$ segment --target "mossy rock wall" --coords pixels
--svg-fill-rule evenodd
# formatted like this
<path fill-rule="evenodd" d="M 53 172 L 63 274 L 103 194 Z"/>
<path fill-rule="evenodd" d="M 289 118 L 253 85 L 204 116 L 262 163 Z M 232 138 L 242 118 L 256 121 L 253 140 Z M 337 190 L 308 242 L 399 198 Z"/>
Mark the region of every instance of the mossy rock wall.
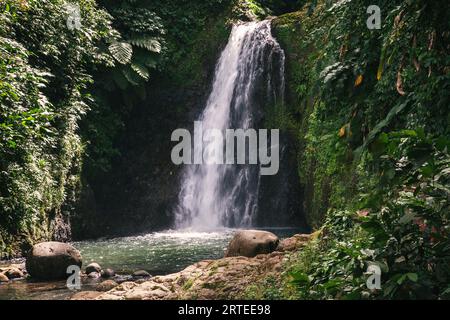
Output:
<path fill-rule="evenodd" d="M 311 227 L 316 228 L 320 227 L 328 209 L 344 199 L 351 201 L 352 195 L 351 189 L 355 178 L 351 155 L 336 153 L 334 144 L 338 138 L 339 127 L 328 127 L 316 119 L 315 112 L 321 105 L 319 76 L 321 71 L 327 64 L 327 60 L 322 49 L 326 40 L 315 35 L 314 30 L 327 27 L 327 21 L 322 19 L 322 6 L 320 1 L 318 5 L 312 12 L 308 5 L 303 10 L 283 15 L 275 18 L 272 23 L 273 33 L 285 51 L 286 57 L 286 81 L 288 118 L 289 118 L 288 128 L 297 144 L 297 168 L 300 179 L 301 189 L 300 196 L 302 209 L 306 216 L 307 222 Z"/>

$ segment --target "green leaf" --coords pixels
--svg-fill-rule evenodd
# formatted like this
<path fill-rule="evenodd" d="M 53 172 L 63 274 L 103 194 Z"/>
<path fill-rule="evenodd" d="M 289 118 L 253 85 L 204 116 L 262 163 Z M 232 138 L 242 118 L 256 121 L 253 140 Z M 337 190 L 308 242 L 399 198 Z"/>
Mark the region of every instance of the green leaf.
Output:
<path fill-rule="evenodd" d="M 292 282 L 298 285 L 303 285 L 308 284 L 310 283 L 310 279 L 309 276 L 301 272 L 292 272 L 291 275 L 293 281 Z"/>
<path fill-rule="evenodd" d="M 120 63 L 122 64 L 126 64 L 130 62 L 133 52 L 132 46 L 128 43 L 124 42 L 116 42 L 112 44 L 108 47 L 108 48 L 113 57 Z"/>
<path fill-rule="evenodd" d="M 132 69 L 140 76 L 146 80 L 148 80 L 150 75 L 148 70 L 144 65 L 137 63 L 132 63 L 131 66 Z"/>
<path fill-rule="evenodd" d="M 10 148 L 14 148 L 12 149 L 16 148 L 17 145 L 15 141 L 9 140 L 8 143 Z"/>
<path fill-rule="evenodd" d="M 418 277 L 417 273 L 407 273 L 406 275 L 409 279 L 410 280 L 413 282 L 417 282 L 418 281 Z"/>
<path fill-rule="evenodd" d="M 416 215 L 413 211 L 407 211 L 399 220 L 398 222 L 401 224 L 407 224 L 414 220 L 417 216 Z"/>
<path fill-rule="evenodd" d="M 373 130 L 369 133 L 367 138 L 363 146 L 359 147 L 355 152 L 359 156 L 363 150 L 367 148 L 368 145 L 372 143 L 385 127 L 389 125 L 393 118 L 401 112 L 408 104 L 408 102 L 404 102 L 404 103 L 396 105 L 391 109 L 386 117 L 375 126 Z"/>
<path fill-rule="evenodd" d="M 328 281 L 322 286 L 326 289 L 332 289 L 338 287 L 340 284 L 341 286 L 342 280 L 338 279 L 332 279 Z"/>
<path fill-rule="evenodd" d="M 134 38 L 129 40 L 129 43 L 138 47 L 146 49 L 151 52 L 158 53 L 160 53 L 162 48 L 160 43 L 157 39 L 153 38 L 145 37 L 142 37 L 138 38 Z"/>
<path fill-rule="evenodd" d="M 126 67 L 127 68 L 123 68 L 122 73 L 127 80 L 133 85 L 139 85 L 141 78 L 132 68 Z"/>

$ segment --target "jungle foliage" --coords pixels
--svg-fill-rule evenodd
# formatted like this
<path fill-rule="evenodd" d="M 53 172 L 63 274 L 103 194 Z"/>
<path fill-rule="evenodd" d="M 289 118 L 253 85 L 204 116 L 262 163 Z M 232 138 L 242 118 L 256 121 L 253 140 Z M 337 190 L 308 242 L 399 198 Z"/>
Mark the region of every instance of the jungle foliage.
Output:
<path fill-rule="evenodd" d="M 117 141 L 133 108 L 146 100 L 151 82 L 155 78 L 178 79 L 180 84 L 197 77 L 200 61 L 191 55 L 193 47 L 205 51 L 196 41 L 197 34 L 205 31 L 206 23 L 220 13 L 231 11 L 232 0 L 190 1 L 148 1 L 128 0 L 124 1 L 64 0 L 0 0 L 0 35 L 0 71 L 1 106 L 0 115 L 0 240 L 2 257 L 10 257 L 26 250 L 30 244 L 42 240 L 55 239 L 66 240 L 70 238 L 70 216 L 74 214 L 82 187 L 89 179 L 94 180 L 111 168 L 111 163 L 118 154 Z M 67 21 L 71 13 L 69 5 L 79 5 L 81 28 L 69 28 Z M 219 20 L 221 33 L 226 37 L 227 29 L 224 19 Z"/>
<path fill-rule="evenodd" d="M 285 273 L 287 297 L 321 299 L 398 299 L 449 298 L 449 282 L 450 247 L 449 234 L 450 179 L 449 91 L 450 33 L 448 12 L 440 9 L 447 4 L 442 1 L 376 1 L 382 11 L 382 27 L 379 31 L 366 28 L 367 8 L 372 1 L 356 1 L 319 1 L 313 11 L 306 7 L 303 11 L 283 16 L 275 21 L 275 30 L 294 62 L 289 65 L 289 89 L 293 102 L 289 107 L 292 131 L 297 131 L 299 146 L 299 173 L 305 183 L 305 202 L 310 222 L 319 228 L 320 237 L 301 252 Z M 378 265 L 382 271 L 381 290 L 368 290 L 366 283 L 369 265 Z"/>
<path fill-rule="evenodd" d="M 99 9 L 94 0 L 79 0 L 84 28 L 71 30 L 66 25 L 68 14 L 66 2 L 53 0 L 31 1 L 1 0 L 0 5 L 0 157 L 0 247 L 3 258 L 20 251 L 13 245 L 33 243 L 38 240 L 54 237 L 66 238 L 70 233 L 66 218 L 78 187 L 83 148 L 78 131 L 79 120 L 89 109 L 92 104 L 92 98 L 86 90 L 92 81 L 92 73 L 97 65 L 114 66 L 112 55 L 104 48 L 120 37 L 111 26 L 112 18 L 106 11 Z"/>
<path fill-rule="evenodd" d="M 341 0 L 337 1 L 239 0 L 125 0 L 73 0 L 80 8 L 82 29 L 71 29 L 67 27 L 68 2 L 61 0 L 0 0 L 0 258 L 10 257 L 26 250 L 33 242 L 50 239 L 65 240 L 70 239 L 70 222 L 84 180 L 92 180 L 111 169 L 111 163 L 119 152 L 116 143 L 132 110 L 148 99 L 153 84 L 163 82 L 175 86 L 193 88 L 206 77 L 202 72 L 206 58 L 215 59 L 216 44 L 228 36 L 230 19 L 248 19 L 248 9 L 254 16 L 263 17 L 298 10 L 273 20 L 274 33 L 286 51 L 288 106 L 279 106 L 268 113 L 269 122 L 281 123 L 297 143 L 299 176 L 304 185 L 304 209 L 312 226 L 318 229 L 318 237 L 291 259 L 281 280 L 269 277 L 252 293 L 251 298 L 353 299 L 450 298 L 450 244 L 449 240 L 450 184 L 450 132 L 449 119 L 450 22 L 446 0 Z M 372 31 L 366 27 L 367 7 L 374 4 L 382 9 L 382 29 Z M 382 269 L 381 290 L 369 290 L 366 284 L 370 264 Z M 165 115 L 187 111 L 181 108 L 176 110 L 157 110 Z"/>

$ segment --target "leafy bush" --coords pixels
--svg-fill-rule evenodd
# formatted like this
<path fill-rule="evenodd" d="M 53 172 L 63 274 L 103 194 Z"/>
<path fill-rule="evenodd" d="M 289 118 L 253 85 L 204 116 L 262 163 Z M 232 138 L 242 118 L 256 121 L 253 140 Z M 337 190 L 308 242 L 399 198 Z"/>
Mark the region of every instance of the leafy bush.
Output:
<path fill-rule="evenodd" d="M 319 1 L 313 11 L 307 9 L 275 20 L 275 29 L 288 52 L 288 61 L 301 61 L 303 68 L 294 63 L 288 69 L 291 99 L 290 111 L 299 129 L 299 171 L 305 186 L 305 205 L 310 221 L 322 230 L 322 237 L 299 254 L 297 260 L 291 264 L 287 278 L 296 289 L 298 298 L 330 299 L 381 298 L 398 299 L 449 298 L 449 242 L 449 182 L 448 177 L 449 155 L 449 80 L 448 14 L 439 9 L 445 3 L 439 2 L 418 1 L 379 1 L 383 21 L 381 30 L 369 30 L 366 26 L 366 8 L 372 3 L 368 1 Z M 377 264 L 382 270 L 382 290 L 367 290 L 365 272 L 370 264 Z M 297 46 L 290 43 L 294 38 Z"/>
<path fill-rule="evenodd" d="M 96 65 L 114 65 L 113 57 L 103 48 L 107 43 L 116 40 L 119 35 L 111 28 L 111 16 L 98 8 L 93 0 L 77 1 L 81 8 L 82 28 L 71 30 L 66 25 L 68 14 L 65 1 L 33 1 L 1 0 L 0 5 L 1 15 L 0 26 L 0 242 L 2 258 L 16 254 L 34 241 L 50 239 L 68 239 L 71 231 L 62 222 L 68 223 L 68 216 L 78 188 L 80 167 L 83 153 L 83 149 L 78 132 L 78 122 L 93 103 L 86 90 L 92 79 L 92 69 Z"/>
<path fill-rule="evenodd" d="M 94 110 L 90 112 L 82 123 L 83 137 L 87 144 L 85 169 L 87 180 L 95 181 L 111 168 L 111 164 L 120 154 L 120 149 L 117 145 L 124 131 L 125 123 L 135 107 L 152 106 L 148 101 L 152 88 L 163 82 L 168 86 L 184 88 L 199 83 L 205 75 L 203 70 L 205 57 L 215 59 L 217 41 L 205 41 L 205 39 L 220 37 L 224 42 L 229 33 L 226 24 L 226 16 L 230 11 L 233 0 L 185 1 L 157 0 L 158 1 L 131 0 L 123 1 L 103 0 L 99 3 L 106 8 L 114 17 L 113 26 L 121 33 L 121 38 L 109 46 L 110 51 L 118 63 L 115 68 L 101 68 L 95 76 L 95 87 L 92 93 L 97 104 Z M 158 110 L 171 117 L 177 110 L 170 109 Z M 216 44 L 212 49 L 210 42 Z"/>
<path fill-rule="evenodd" d="M 360 204 L 363 209 L 356 212 L 349 211 L 331 210 L 323 227 L 320 242 L 313 244 L 317 253 L 307 267 L 301 264 L 295 265 L 291 271 L 293 282 L 300 289 L 300 297 L 325 299 L 332 298 L 352 299 L 369 298 L 398 299 L 414 299 L 449 298 L 450 273 L 448 267 L 450 260 L 449 222 L 450 194 L 448 186 L 450 181 L 450 170 L 449 141 L 442 138 L 434 139 L 426 138 L 421 132 L 410 131 L 406 132 L 393 132 L 383 139 L 386 145 L 386 151 L 383 155 L 384 168 L 395 169 L 382 186 L 383 191 L 377 190 L 363 198 Z M 380 266 L 382 273 L 382 290 L 367 290 L 365 272 L 371 263 Z M 300 252 L 300 260 L 305 257 Z"/>

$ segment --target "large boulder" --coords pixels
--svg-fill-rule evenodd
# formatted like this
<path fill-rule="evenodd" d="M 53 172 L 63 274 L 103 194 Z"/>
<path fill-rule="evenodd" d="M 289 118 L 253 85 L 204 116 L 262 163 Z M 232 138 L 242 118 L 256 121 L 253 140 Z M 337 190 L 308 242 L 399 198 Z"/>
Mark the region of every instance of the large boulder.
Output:
<path fill-rule="evenodd" d="M 33 279 L 34 278 L 44 280 L 49 280 L 64 279 L 68 277 L 67 268 L 72 265 L 75 265 L 81 268 L 82 264 L 82 258 L 80 252 L 70 245 L 70 244 L 58 242 L 45 242 L 34 245 L 26 260 L 26 269 Z"/>
<path fill-rule="evenodd" d="M 279 239 L 275 234 L 268 232 L 264 231 L 250 230 L 243 230 L 237 232 L 231 241 L 225 254 L 225 257 L 243 256 L 248 257 L 254 257 L 260 254 L 266 254 L 275 251 L 279 243 Z"/>

